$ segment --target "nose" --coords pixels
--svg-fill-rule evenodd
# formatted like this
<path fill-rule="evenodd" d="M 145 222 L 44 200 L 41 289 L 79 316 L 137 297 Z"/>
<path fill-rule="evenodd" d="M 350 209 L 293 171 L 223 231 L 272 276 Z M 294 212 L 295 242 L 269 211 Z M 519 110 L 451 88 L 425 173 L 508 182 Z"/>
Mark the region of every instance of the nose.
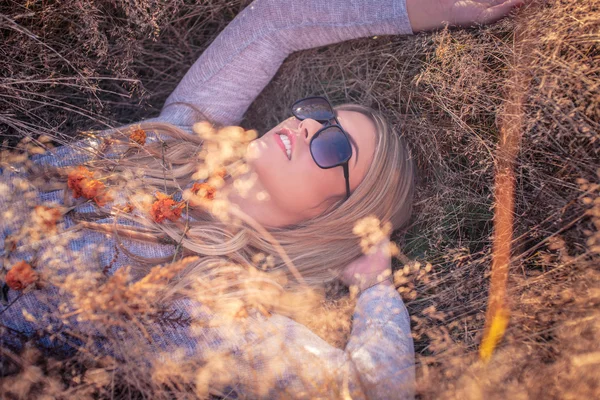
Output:
<path fill-rule="evenodd" d="M 308 118 L 301 121 L 299 125 L 299 128 L 301 136 L 305 141 L 308 144 L 312 138 L 317 132 L 319 130 L 323 127 L 323 124 L 313 119 Z"/>

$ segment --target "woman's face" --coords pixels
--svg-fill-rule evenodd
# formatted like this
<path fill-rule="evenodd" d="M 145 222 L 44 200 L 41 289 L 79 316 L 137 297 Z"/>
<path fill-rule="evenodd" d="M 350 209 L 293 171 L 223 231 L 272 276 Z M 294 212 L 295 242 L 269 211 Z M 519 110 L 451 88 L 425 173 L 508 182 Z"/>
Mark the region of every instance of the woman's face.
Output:
<path fill-rule="evenodd" d="M 301 121 L 293 117 L 284 121 L 250 144 L 248 151 L 248 162 L 257 180 L 247 198 L 236 201 L 241 209 L 265 226 L 278 227 L 294 224 L 315 217 L 323 212 L 336 201 L 344 198 L 346 194 L 345 180 L 342 166 L 322 170 L 314 161 L 310 151 L 310 140 L 323 125 L 315 120 L 309 119 Z M 339 123 L 351 137 L 352 155 L 349 161 L 350 188 L 352 192 L 362 181 L 373 159 L 376 140 L 376 129 L 374 123 L 366 116 L 358 112 L 341 110 L 337 114 Z M 288 136 L 291 146 L 289 155 L 283 142 L 280 135 Z"/>

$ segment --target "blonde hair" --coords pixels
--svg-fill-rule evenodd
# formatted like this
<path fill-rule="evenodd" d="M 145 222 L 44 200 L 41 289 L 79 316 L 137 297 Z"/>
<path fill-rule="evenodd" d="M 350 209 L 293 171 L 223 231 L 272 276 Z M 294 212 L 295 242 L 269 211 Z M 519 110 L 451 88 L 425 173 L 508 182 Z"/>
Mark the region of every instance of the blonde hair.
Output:
<path fill-rule="evenodd" d="M 199 278 L 219 275 L 217 267 L 233 263 L 242 269 L 255 263 L 252 258 L 257 254 L 271 255 L 271 270 L 288 272 L 285 261 L 280 255 L 282 249 L 307 284 L 312 287 L 317 287 L 337 277 L 343 268 L 362 253 L 358 238 L 352 231 L 357 221 L 373 216 L 384 222 L 390 221 L 395 229 L 403 227 L 410 218 L 414 183 L 412 159 L 402 138 L 392 131 L 389 125 L 380 114 L 369 108 L 359 105 L 345 104 L 335 109 L 362 113 L 373 121 L 376 128 L 376 145 L 372 163 L 364 179 L 347 200 L 340 201 L 321 215 L 292 226 L 266 229 L 272 238 L 265 237 L 265 233 L 246 225 L 233 229 L 207 212 L 190 211 L 196 221 L 189 221 L 185 227 L 181 224 L 166 221 L 160 224 L 146 220 L 144 225 L 151 228 L 151 233 L 162 240 L 168 238 L 176 244 L 182 256 L 194 254 L 201 256 L 198 260 L 190 265 L 177 282 L 172 283 L 174 293 Z M 203 140 L 167 123 L 149 122 L 136 125 L 134 129 L 140 129 L 170 138 L 166 147 L 163 142 L 146 144 L 143 151 L 122 158 L 111 168 L 143 170 L 145 184 L 162 191 L 182 188 L 190 184 L 197 165 L 189 162 L 196 159 Z M 142 264 L 155 265 L 168 259 L 145 259 L 135 256 Z M 115 228 L 115 232 L 121 234 L 131 228 Z M 124 134 L 124 130 L 115 130 L 111 133 Z"/>
<path fill-rule="evenodd" d="M 276 230 L 272 233 L 282 245 L 300 272 L 310 284 L 318 284 L 331 280 L 350 262 L 362 254 L 358 238 L 352 231 L 358 220 L 372 216 L 383 222 L 391 222 L 395 230 L 401 228 L 407 223 L 411 216 L 414 185 L 414 177 L 413 162 L 407 147 L 402 138 L 392 131 L 390 126 L 381 115 L 368 107 L 352 104 L 345 104 L 334 108 L 340 110 L 359 112 L 372 120 L 376 128 L 376 144 L 372 163 L 363 180 L 347 200 L 338 202 L 328 211 L 317 217 L 294 226 Z"/>

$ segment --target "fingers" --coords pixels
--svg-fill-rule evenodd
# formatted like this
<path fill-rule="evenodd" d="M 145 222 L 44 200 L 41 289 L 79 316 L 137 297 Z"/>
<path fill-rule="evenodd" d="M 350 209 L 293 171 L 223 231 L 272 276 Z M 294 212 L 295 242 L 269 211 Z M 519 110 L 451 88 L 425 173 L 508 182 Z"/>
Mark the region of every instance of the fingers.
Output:
<path fill-rule="evenodd" d="M 524 4 L 524 0 L 508 0 L 501 3 L 491 7 L 485 10 L 482 14 L 478 23 L 482 24 L 486 24 L 495 22 L 503 17 L 507 15 L 515 8 L 520 6 Z"/>

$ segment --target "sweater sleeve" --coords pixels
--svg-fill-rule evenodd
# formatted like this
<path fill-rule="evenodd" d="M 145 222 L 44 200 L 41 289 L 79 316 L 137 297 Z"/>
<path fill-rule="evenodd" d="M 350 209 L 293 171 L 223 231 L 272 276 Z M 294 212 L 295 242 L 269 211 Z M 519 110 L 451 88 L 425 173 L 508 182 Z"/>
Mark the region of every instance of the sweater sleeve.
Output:
<path fill-rule="evenodd" d="M 397 291 L 390 285 L 379 285 L 369 289 L 362 293 L 358 301 L 354 315 L 353 327 L 350 339 L 345 352 L 350 355 L 354 367 L 358 372 L 358 378 L 368 398 L 386 398 L 409 399 L 414 397 L 415 370 L 414 365 L 414 347 L 410 329 L 410 321 L 408 312 Z"/>
<path fill-rule="evenodd" d="M 238 124 L 249 106 L 272 78 L 287 56 L 296 51 L 327 45 L 355 38 L 380 35 L 413 34 L 407 13 L 405 0 L 255 0 L 234 19 L 220 34 L 192 66 L 167 100 L 159 118 L 178 125 L 190 125 L 202 118 L 224 125 Z"/>

